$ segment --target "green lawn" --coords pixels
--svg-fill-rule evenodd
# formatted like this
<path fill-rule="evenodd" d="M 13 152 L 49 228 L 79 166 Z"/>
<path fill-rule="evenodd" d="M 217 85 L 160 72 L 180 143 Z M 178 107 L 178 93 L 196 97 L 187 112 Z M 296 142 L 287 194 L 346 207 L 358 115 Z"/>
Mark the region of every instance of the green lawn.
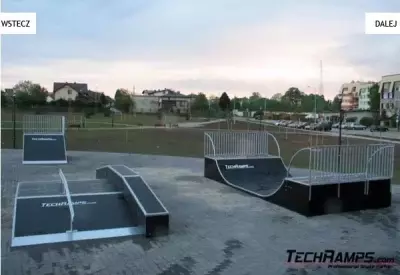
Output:
<path fill-rule="evenodd" d="M 128 127 L 147 126 L 154 126 L 160 122 L 156 114 L 124 114 L 120 116 L 109 117 L 105 117 L 103 113 L 98 113 L 89 118 L 85 119 L 86 122 L 85 127 L 88 128 L 112 128 L 114 125 L 114 128 Z M 83 115 L 79 113 L 52 113 L 48 115 L 64 115 L 69 123 L 70 124 L 78 124 L 81 119 Z M 8 128 L 13 128 L 12 114 L 9 112 L 2 111 L 1 124 L 1 129 Z M 171 115 L 167 114 L 165 120 L 165 124 L 175 124 L 187 121 L 185 116 L 179 116 L 172 114 Z M 32 114 L 34 113 L 22 112 L 17 112 L 16 117 L 16 128 L 22 128 L 22 122 L 24 114 Z M 204 121 L 204 118 L 198 118 L 194 117 L 189 121 L 193 122 L 200 121 Z"/>

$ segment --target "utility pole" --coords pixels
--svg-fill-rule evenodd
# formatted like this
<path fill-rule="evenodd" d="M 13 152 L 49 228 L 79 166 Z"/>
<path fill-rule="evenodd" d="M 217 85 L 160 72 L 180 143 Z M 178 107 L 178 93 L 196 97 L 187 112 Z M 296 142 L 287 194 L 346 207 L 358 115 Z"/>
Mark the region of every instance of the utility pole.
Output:
<path fill-rule="evenodd" d="M 12 117 L 13 123 L 13 148 L 16 149 L 16 92 L 13 90 L 12 89 L 13 105 Z"/>

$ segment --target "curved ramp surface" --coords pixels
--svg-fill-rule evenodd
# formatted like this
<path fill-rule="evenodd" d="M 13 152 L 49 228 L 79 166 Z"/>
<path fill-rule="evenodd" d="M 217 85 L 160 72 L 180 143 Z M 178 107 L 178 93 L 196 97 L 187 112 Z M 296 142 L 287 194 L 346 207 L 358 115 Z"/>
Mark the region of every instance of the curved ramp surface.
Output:
<path fill-rule="evenodd" d="M 249 158 L 243 159 L 222 159 L 205 157 L 205 177 L 221 182 L 256 196 L 264 198 L 270 196 L 279 189 L 282 184 L 284 179 L 288 176 L 286 167 L 280 157 Z"/>

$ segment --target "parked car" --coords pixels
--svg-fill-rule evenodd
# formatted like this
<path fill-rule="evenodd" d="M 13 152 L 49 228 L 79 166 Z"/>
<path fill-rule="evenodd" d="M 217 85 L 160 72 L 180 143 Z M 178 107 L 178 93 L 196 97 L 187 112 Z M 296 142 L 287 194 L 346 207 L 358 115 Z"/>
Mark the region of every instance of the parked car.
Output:
<path fill-rule="evenodd" d="M 372 132 L 376 131 L 380 132 L 384 132 L 389 131 L 388 127 L 384 126 L 374 125 L 375 126 L 371 126 L 370 131 Z"/>
<path fill-rule="evenodd" d="M 310 123 L 309 125 L 305 126 L 305 129 L 308 130 L 316 130 L 316 128 L 318 124 L 314 123 Z"/>
<path fill-rule="evenodd" d="M 339 123 L 336 123 L 332 125 L 332 128 L 337 128 L 338 130 L 339 126 Z"/>
<path fill-rule="evenodd" d="M 320 131 L 330 131 L 332 130 L 332 126 L 331 122 L 321 122 L 316 125 L 315 130 Z"/>
<path fill-rule="evenodd" d="M 365 130 L 367 127 L 363 125 L 356 123 L 351 123 L 351 126 L 350 124 L 349 129 L 354 130 Z"/>
<path fill-rule="evenodd" d="M 306 129 L 304 128 L 310 124 L 311 123 L 307 122 L 302 122 L 298 124 L 297 128 L 302 129 Z"/>
<path fill-rule="evenodd" d="M 342 123 L 342 124 L 341 128 L 344 129 L 349 130 L 347 129 L 351 129 L 351 124 L 353 123 Z"/>

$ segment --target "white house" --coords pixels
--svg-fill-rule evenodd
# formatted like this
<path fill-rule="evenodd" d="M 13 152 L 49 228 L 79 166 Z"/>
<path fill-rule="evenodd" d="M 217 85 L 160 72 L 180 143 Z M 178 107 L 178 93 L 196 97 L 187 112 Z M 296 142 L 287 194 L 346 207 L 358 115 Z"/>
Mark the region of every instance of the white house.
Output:
<path fill-rule="evenodd" d="M 88 94 L 88 85 L 84 83 L 67 83 L 69 82 L 61 83 L 55 82 L 53 85 L 53 96 L 54 100 L 61 100 L 59 99 L 68 100 L 75 100 L 78 95 L 78 94 L 82 93 L 83 94 Z"/>
<path fill-rule="evenodd" d="M 160 104 L 160 100 L 158 96 L 137 95 L 136 95 L 132 95 L 133 99 L 135 103 L 135 111 L 141 113 L 156 113 L 159 109 Z"/>

